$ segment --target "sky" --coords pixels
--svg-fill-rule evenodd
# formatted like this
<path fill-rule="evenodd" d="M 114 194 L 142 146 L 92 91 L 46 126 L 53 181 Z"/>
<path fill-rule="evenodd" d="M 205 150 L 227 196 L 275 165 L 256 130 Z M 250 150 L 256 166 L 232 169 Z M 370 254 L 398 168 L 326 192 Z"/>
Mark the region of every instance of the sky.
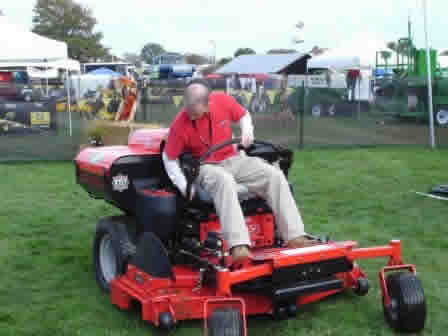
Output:
<path fill-rule="evenodd" d="M 211 56 L 216 52 L 217 59 L 232 56 L 239 47 L 250 47 L 258 53 L 265 53 L 272 48 L 291 48 L 306 52 L 316 45 L 327 48 L 336 48 L 348 40 L 354 40 L 353 36 L 374 36 L 378 39 L 386 41 L 394 41 L 401 37 L 407 37 L 407 24 L 408 16 L 412 18 L 415 41 L 418 47 L 424 47 L 425 38 L 422 4 L 424 0 L 346 0 L 342 1 L 326 0 L 301 1 L 297 0 L 227 0 L 223 1 L 209 0 L 179 0 L 175 1 L 129 0 L 118 2 L 107 0 L 77 0 L 93 10 L 93 14 L 98 20 L 97 30 L 104 33 L 103 44 L 110 48 L 113 54 L 121 56 L 126 52 L 139 53 L 146 42 L 160 43 L 166 50 L 184 53 L 191 52 Z M 428 0 L 429 37 L 431 46 L 440 50 L 448 50 L 448 42 L 445 37 L 447 24 L 445 18 L 448 8 L 448 0 Z M 10 0 L 1 2 L 0 7 L 10 22 L 32 29 L 34 0 Z M 301 20 L 305 25 L 300 34 L 295 28 L 295 24 Z M 302 44 L 293 44 L 294 36 L 304 40 Z M 358 38 L 360 49 L 369 40 Z"/>

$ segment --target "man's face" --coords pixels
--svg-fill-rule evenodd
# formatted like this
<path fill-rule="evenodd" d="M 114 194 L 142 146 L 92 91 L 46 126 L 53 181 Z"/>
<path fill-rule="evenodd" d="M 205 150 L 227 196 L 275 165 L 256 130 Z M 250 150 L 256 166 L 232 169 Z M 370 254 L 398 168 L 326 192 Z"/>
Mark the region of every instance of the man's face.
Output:
<path fill-rule="evenodd" d="M 187 109 L 190 119 L 193 120 L 199 119 L 205 114 L 208 112 L 208 103 L 204 102 L 200 102 L 202 103 L 198 103 L 191 106 Z"/>

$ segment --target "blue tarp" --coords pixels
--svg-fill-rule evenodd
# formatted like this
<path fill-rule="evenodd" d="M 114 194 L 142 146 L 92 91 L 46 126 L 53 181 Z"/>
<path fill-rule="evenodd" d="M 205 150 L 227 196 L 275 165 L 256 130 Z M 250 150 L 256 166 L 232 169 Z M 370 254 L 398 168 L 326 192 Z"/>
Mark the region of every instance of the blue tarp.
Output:
<path fill-rule="evenodd" d="M 107 75 L 119 77 L 121 76 L 121 74 L 112 70 L 108 68 L 103 67 L 92 71 L 88 72 L 88 74 L 95 75 Z"/>

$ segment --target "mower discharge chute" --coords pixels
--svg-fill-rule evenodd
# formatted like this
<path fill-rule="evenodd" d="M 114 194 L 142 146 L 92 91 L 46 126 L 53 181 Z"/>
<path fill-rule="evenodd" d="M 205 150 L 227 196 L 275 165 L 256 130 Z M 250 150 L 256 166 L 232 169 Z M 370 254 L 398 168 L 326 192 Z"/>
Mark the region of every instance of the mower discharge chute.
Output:
<path fill-rule="evenodd" d="M 219 219 L 210 199 L 196 197 L 190 202 L 178 192 L 165 173 L 160 151 L 168 129 L 137 130 L 131 135 L 127 146 L 89 147 L 80 152 L 75 161 L 77 182 L 93 197 L 101 198 L 122 210 L 124 215 L 101 219 L 97 226 L 93 247 L 93 254 L 96 278 L 100 287 L 110 294 L 112 303 L 124 310 L 130 309 L 134 303 L 140 303 L 142 318 L 156 326 L 169 329 L 182 320 L 203 319 L 207 335 L 246 335 L 246 316 L 260 314 L 270 314 L 279 319 L 295 316 L 301 306 L 348 289 L 361 296 L 367 294 L 369 287 L 367 277 L 355 260 L 383 257 L 389 258 L 387 264 L 379 273 L 384 312 L 388 322 L 395 330 L 415 332 L 423 329 L 426 317 L 426 306 L 423 290 L 414 266 L 402 262 L 400 241 L 392 240 L 387 245 L 367 248 L 358 248 L 356 242 L 321 239 L 319 245 L 302 248 L 286 248 L 276 233 L 274 216 L 265 201 L 253 195 L 241 195 L 241 205 L 248 227 L 252 244 L 251 256 L 245 263 L 233 264 L 228 245 L 221 235 Z M 287 175 L 292 161 L 292 151 L 276 145 L 258 141 L 246 151 L 247 155 L 260 157 L 277 166 Z M 202 160 L 197 161 L 185 154 L 181 160 L 190 186 L 196 176 Z M 233 145 L 234 141 L 220 145 L 210 151 L 226 145 Z"/>

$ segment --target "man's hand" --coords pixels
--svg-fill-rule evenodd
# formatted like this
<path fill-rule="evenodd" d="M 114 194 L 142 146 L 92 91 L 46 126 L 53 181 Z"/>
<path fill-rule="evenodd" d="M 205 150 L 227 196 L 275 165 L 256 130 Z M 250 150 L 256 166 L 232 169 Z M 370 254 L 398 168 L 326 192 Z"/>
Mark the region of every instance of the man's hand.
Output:
<path fill-rule="evenodd" d="M 246 110 L 246 114 L 241 118 L 240 123 L 242 138 L 241 144 L 242 144 L 244 148 L 247 148 L 252 145 L 254 141 L 254 137 L 252 120 L 250 114 Z"/>
<path fill-rule="evenodd" d="M 242 140 L 241 142 L 244 148 L 248 148 L 249 147 L 253 144 L 254 140 L 254 137 L 253 132 L 246 132 L 248 133 L 243 132 L 242 136 Z"/>

